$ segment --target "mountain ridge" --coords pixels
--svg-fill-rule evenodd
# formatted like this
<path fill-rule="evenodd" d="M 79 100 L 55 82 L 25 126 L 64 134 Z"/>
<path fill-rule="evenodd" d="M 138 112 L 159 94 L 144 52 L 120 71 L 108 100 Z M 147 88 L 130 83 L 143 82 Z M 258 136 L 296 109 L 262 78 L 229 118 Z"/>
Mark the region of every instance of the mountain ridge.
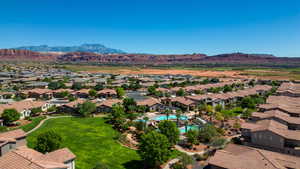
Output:
<path fill-rule="evenodd" d="M 86 43 L 76 46 L 77 45 L 71 46 L 50 46 L 46 45 L 30 46 L 24 46 L 12 48 L 10 49 L 24 50 L 28 50 L 36 52 L 60 52 L 64 53 L 73 52 L 90 52 L 104 54 L 115 53 L 122 54 L 127 53 L 119 49 L 109 48 L 101 44 L 92 44 Z"/>
<path fill-rule="evenodd" d="M 276 57 L 272 55 L 268 54 L 257 54 L 235 53 L 224 54 L 209 56 L 205 54 L 184 54 L 166 55 L 144 54 L 101 54 L 89 52 L 79 52 L 57 53 L 43 53 L 26 50 L 6 49 L 0 49 L 0 60 L 3 61 L 46 61 L 64 63 L 80 63 L 103 64 L 113 64 L 142 65 L 160 65 L 167 64 L 165 65 L 180 64 L 184 65 L 187 64 L 196 64 L 219 65 L 267 65 L 294 66 L 300 67 L 300 58 Z"/>

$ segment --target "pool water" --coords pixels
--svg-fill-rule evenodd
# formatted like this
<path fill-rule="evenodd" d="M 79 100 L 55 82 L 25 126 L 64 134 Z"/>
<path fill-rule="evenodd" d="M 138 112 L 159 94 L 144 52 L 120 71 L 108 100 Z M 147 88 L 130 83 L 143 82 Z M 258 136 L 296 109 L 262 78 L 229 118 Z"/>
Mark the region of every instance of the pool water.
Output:
<path fill-rule="evenodd" d="M 167 120 L 167 116 L 165 115 L 160 115 L 155 117 L 152 119 L 158 121 Z M 176 115 L 169 115 L 168 119 L 171 120 L 177 119 Z M 186 116 L 182 116 L 178 119 L 182 120 L 186 120 L 189 118 Z"/>
<path fill-rule="evenodd" d="M 192 130 L 197 130 L 200 128 L 196 125 L 188 125 L 187 127 L 187 131 Z M 185 126 L 184 126 L 180 128 L 179 129 L 181 134 L 182 134 L 186 133 Z"/>

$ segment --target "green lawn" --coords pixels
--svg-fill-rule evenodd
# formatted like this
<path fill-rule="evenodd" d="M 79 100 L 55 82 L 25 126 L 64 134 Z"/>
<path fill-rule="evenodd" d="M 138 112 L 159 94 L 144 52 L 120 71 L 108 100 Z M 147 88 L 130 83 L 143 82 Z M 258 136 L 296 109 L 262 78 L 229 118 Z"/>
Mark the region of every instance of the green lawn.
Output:
<path fill-rule="evenodd" d="M 49 129 L 53 129 L 62 135 L 64 141 L 63 143 L 63 147 L 67 147 L 77 156 L 76 163 L 76 169 L 90 169 L 95 166 L 96 163 L 99 162 L 107 164 L 110 169 L 138 169 L 140 164 L 140 158 L 136 151 L 126 148 L 122 146 L 118 143 L 114 139 L 118 134 L 110 125 L 105 123 L 103 118 L 76 118 L 74 117 L 70 118 L 66 117 L 66 118 L 51 119 L 45 122 L 41 128 L 32 133 L 27 137 L 28 145 L 30 147 L 34 147 L 35 143 L 35 139 L 38 134 Z"/>
<path fill-rule="evenodd" d="M 20 127 L 22 129 L 24 130 L 22 131 L 28 132 L 29 131 L 38 125 L 40 122 L 41 121 L 47 117 L 44 116 L 39 116 L 41 117 L 37 117 L 33 118 L 31 122 L 30 123 Z"/>

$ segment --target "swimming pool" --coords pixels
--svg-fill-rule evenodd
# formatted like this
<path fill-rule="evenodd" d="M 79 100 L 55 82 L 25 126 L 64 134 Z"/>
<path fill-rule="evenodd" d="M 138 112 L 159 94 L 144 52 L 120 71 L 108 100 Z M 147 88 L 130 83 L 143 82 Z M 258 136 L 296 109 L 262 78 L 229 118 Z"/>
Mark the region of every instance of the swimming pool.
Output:
<path fill-rule="evenodd" d="M 192 130 L 198 130 L 199 128 L 199 126 L 195 125 L 188 125 L 187 127 L 187 131 Z M 179 129 L 181 134 L 182 134 L 186 133 L 185 126 L 180 128 Z"/>
<path fill-rule="evenodd" d="M 152 120 L 161 121 L 163 120 L 167 120 L 167 115 L 158 115 L 160 116 L 156 116 L 152 118 Z M 172 120 L 177 119 L 176 115 L 169 115 L 168 120 Z M 186 116 L 182 116 L 178 119 L 182 120 L 186 120 L 189 118 Z"/>

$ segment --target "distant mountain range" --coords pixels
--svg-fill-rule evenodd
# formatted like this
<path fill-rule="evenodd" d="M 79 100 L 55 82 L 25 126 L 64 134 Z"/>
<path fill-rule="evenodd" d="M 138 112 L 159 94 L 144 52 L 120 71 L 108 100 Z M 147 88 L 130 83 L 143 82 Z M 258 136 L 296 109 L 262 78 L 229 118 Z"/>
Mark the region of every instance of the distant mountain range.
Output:
<path fill-rule="evenodd" d="M 146 54 L 109 53 L 81 52 L 63 52 L 58 50 L 49 52 L 44 52 L 39 52 L 28 50 L 6 49 L 0 49 L 0 61 L 33 61 L 38 62 L 40 61 L 64 63 L 81 63 L 104 64 L 112 64 L 141 65 L 160 65 L 164 64 L 168 65 L 181 64 L 179 65 L 191 64 L 195 64 L 211 66 L 235 66 L 248 65 L 259 66 L 282 67 L 300 67 L 300 58 L 292 57 L 276 57 L 272 55 L 266 54 L 255 54 L 235 53 L 223 54 L 211 56 L 204 54 L 178 54 L 168 55 Z M 89 50 L 94 50 L 94 48 L 90 48 Z M 81 45 L 84 46 L 91 46 L 89 45 Z"/>
<path fill-rule="evenodd" d="M 11 49 L 24 50 L 28 50 L 36 52 L 61 52 L 65 53 L 72 52 L 89 52 L 101 54 L 122 54 L 127 53 L 123 51 L 118 49 L 109 48 L 101 44 L 83 44 L 79 46 L 50 46 L 46 45 L 34 46 L 25 46 L 13 48 Z"/>

